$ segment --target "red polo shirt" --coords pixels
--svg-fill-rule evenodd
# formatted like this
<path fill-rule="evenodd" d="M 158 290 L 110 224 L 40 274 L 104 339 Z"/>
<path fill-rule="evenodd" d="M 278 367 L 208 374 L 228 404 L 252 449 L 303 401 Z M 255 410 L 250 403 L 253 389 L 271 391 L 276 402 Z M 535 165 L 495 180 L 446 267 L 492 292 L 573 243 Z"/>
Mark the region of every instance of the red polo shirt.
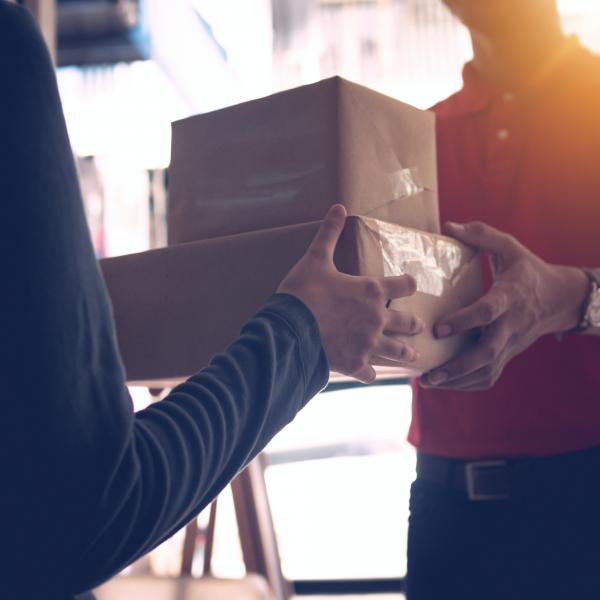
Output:
<path fill-rule="evenodd" d="M 600 59 L 583 49 L 575 38 L 569 38 L 527 85 L 518 89 L 500 89 L 479 79 L 470 64 L 463 69 L 464 89 L 434 107 L 437 118 L 438 159 L 441 218 L 460 222 L 480 220 L 513 234 L 527 247 L 550 263 L 600 267 Z M 493 389 L 477 392 L 458 392 L 414 387 L 413 419 L 408 438 L 421 451 L 449 457 L 474 458 L 551 455 L 600 444 L 600 338 L 567 333 L 561 341 L 547 335 L 509 363 Z"/>

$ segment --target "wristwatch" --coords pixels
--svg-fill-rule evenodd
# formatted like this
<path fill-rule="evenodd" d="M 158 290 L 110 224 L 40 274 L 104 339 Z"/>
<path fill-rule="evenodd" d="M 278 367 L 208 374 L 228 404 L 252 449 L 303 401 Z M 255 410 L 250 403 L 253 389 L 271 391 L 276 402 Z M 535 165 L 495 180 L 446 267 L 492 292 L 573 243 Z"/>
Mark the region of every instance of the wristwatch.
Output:
<path fill-rule="evenodd" d="M 600 274 L 588 269 L 582 269 L 585 273 L 590 281 L 590 291 L 587 299 L 584 305 L 584 309 L 582 318 L 576 330 L 580 332 L 592 328 L 600 327 Z"/>

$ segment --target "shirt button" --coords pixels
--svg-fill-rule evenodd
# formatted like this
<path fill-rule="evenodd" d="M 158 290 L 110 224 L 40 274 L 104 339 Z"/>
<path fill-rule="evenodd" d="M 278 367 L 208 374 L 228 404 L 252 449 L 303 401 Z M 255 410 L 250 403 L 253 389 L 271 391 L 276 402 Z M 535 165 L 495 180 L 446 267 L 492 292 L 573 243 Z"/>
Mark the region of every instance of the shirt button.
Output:
<path fill-rule="evenodd" d="M 512 92 L 508 91 L 503 94 L 503 100 L 508 103 L 513 102 L 515 99 L 515 94 Z"/>
<path fill-rule="evenodd" d="M 506 141 L 510 135 L 509 130 L 505 128 L 502 128 L 497 131 L 496 135 L 498 140 L 502 141 Z"/>

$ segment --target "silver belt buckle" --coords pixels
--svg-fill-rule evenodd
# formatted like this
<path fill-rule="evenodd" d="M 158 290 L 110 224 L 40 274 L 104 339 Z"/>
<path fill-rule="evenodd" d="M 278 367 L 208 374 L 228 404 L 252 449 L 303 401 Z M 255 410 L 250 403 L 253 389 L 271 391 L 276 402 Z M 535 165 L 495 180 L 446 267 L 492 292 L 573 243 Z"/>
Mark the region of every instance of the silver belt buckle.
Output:
<path fill-rule="evenodd" d="M 490 469 L 495 469 L 507 466 L 507 460 L 492 460 L 488 461 L 481 461 L 469 462 L 465 464 L 465 474 L 469 501 L 484 501 L 505 500 L 509 498 L 509 493 L 503 493 L 491 494 L 478 491 L 476 478 L 477 472 Z"/>

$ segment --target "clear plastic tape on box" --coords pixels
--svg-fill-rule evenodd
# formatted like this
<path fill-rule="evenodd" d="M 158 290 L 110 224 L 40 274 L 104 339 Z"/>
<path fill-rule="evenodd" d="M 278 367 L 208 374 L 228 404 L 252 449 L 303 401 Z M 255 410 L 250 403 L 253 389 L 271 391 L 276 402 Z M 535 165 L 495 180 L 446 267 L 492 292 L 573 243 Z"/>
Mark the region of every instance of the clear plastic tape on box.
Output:
<path fill-rule="evenodd" d="M 417 167 L 410 168 L 402 168 L 392 171 L 389 175 L 389 180 L 391 188 L 393 201 L 396 201 L 422 193 L 425 189 Z"/>
<path fill-rule="evenodd" d="M 439 236 L 369 218 L 363 218 L 364 223 L 378 238 L 382 254 L 385 276 L 393 276 L 409 274 L 415 278 L 419 292 L 436 296 L 441 296 L 447 287 L 456 285 L 469 261 L 465 258 L 465 251 L 458 244 Z"/>
<path fill-rule="evenodd" d="M 394 168 L 388 168 L 383 176 L 386 184 L 378 188 L 377 196 L 385 200 L 378 202 L 372 202 L 372 206 L 365 212 L 361 212 L 360 215 L 396 223 L 403 223 L 407 226 L 426 231 L 439 232 L 439 220 L 436 191 L 427 186 L 418 167 L 414 166 L 408 167 L 402 166 L 396 158 Z"/>

